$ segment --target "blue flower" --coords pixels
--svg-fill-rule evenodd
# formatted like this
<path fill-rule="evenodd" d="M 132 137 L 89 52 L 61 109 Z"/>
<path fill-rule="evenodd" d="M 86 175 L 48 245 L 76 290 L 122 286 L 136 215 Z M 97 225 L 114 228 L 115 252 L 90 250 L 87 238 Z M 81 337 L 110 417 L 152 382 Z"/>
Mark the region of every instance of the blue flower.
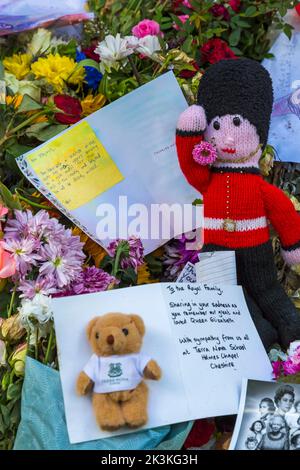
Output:
<path fill-rule="evenodd" d="M 97 91 L 100 82 L 102 78 L 102 74 L 96 69 L 93 67 L 88 66 L 84 66 L 85 72 L 86 70 L 85 82 L 88 89 L 92 89 L 93 92 Z M 86 59 L 87 58 L 85 54 L 77 49 L 76 52 L 76 61 L 79 62 Z"/>

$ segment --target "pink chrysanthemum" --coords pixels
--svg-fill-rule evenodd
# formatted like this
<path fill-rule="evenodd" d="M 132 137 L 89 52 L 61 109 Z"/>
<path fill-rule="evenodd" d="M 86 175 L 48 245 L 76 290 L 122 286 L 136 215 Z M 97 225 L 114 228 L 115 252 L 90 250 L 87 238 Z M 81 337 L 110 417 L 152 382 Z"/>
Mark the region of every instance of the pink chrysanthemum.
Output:
<path fill-rule="evenodd" d="M 195 145 L 193 150 L 192 152 L 193 158 L 198 164 L 203 165 L 208 165 L 214 163 L 217 157 L 217 153 L 215 149 L 210 143 L 206 142 L 202 142 L 199 144 Z"/>

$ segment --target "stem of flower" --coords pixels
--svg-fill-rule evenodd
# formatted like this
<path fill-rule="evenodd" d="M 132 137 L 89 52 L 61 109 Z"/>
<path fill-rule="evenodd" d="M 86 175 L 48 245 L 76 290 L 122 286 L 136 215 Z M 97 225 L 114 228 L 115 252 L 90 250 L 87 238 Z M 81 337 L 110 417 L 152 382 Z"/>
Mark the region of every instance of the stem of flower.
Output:
<path fill-rule="evenodd" d="M 39 112 L 35 114 L 34 114 L 17 126 L 10 131 L 7 135 L 8 136 L 12 136 L 10 135 L 14 134 L 20 130 L 25 127 L 37 118 L 41 116 L 45 115 L 45 110 L 43 110 Z"/>
<path fill-rule="evenodd" d="M 131 56 L 128 56 L 128 59 L 132 69 L 134 75 L 140 87 L 143 84 L 142 81 L 141 77 L 133 60 Z"/>
<path fill-rule="evenodd" d="M 54 328 L 52 324 L 51 328 L 48 343 L 45 358 L 43 363 L 47 365 L 49 358 L 49 357 L 51 350 L 54 334 Z"/>
<path fill-rule="evenodd" d="M 120 258 L 122 254 L 123 250 L 122 244 L 120 242 L 117 248 L 114 263 L 112 273 L 112 274 L 115 278 L 119 267 Z"/>
<path fill-rule="evenodd" d="M 38 360 L 38 336 L 39 330 L 37 325 L 36 330 L 35 346 L 35 359 Z"/>
<path fill-rule="evenodd" d="M 53 211 L 58 210 L 55 207 L 44 205 L 37 203 L 35 203 L 31 201 L 23 196 L 22 197 L 16 189 L 16 192 L 18 196 L 19 199 L 22 200 L 33 207 L 40 208 L 38 209 L 52 210 L 50 211 L 55 210 Z"/>
<path fill-rule="evenodd" d="M 8 318 L 11 316 L 14 302 L 16 293 L 16 289 L 17 287 L 15 284 L 13 290 L 12 295 L 10 301 L 10 303 L 7 316 L 8 316 Z"/>

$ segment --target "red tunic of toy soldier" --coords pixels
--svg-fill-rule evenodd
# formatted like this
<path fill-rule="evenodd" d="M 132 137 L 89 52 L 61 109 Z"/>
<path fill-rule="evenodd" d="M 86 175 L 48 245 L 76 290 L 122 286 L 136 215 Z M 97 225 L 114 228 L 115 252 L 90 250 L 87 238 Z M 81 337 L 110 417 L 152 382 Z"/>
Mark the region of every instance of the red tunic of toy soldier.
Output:
<path fill-rule="evenodd" d="M 198 104 L 188 108 L 179 118 L 176 135 L 177 152 L 181 168 L 187 180 L 203 195 L 204 209 L 204 246 L 202 251 L 225 250 L 235 250 L 236 256 L 238 283 L 243 286 L 250 313 L 266 348 L 278 340 L 286 348 L 291 341 L 300 338 L 300 316 L 278 282 L 269 233 L 268 220 L 278 232 L 281 241 L 283 257 L 288 264 L 300 264 L 300 219 L 291 202 L 281 190 L 263 180 L 259 170 L 259 160 L 267 141 L 273 98 L 272 83 L 268 72 L 257 62 L 247 59 L 228 59 L 213 65 L 203 74 L 198 91 Z M 211 154 L 205 141 L 213 145 Z"/>

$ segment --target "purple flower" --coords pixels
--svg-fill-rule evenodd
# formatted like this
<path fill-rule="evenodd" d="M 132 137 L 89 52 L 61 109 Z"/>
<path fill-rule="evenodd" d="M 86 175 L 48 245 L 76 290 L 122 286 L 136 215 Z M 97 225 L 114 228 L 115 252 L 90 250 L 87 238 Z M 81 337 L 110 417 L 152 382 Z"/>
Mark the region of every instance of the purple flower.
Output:
<path fill-rule="evenodd" d="M 116 257 L 117 251 L 121 250 L 120 263 L 121 268 L 125 270 L 129 267 L 131 267 L 136 271 L 138 266 L 142 265 L 144 262 L 143 258 L 144 250 L 141 240 L 135 236 L 131 236 L 128 240 L 124 240 L 118 239 L 110 243 L 107 249 L 108 252 L 111 257 Z"/>
<path fill-rule="evenodd" d="M 81 249 L 83 244 L 77 240 L 73 240 L 70 237 L 70 245 L 65 247 L 62 245 L 50 243 L 41 247 L 40 254 L 43 262 L 40 268 L 40 274 L 45 275 L 52 275 L 55 279 L 58 287 L 61 288 L 71 283 L 76 277 L 80 273 L 83 260 L 85 257 Z M 72 237 L 76 239 L 80 237 Z"/>
<path fill-rule="evenodd" d="M 103 270 L 95 267 L 88 267 L 83 269 L 80 273 L 72 283 L 70 289 L 75 295 L 80 294 L 89 293 L 107 290 L 110 285 L 119 282 L 116 278 L 110 275 Z"/>
<path fill-rule="evenodd" d="M 44 233 L 44 230 L 49 226 L 50 222 L 49 214 L 44 210 L 39 211 L 35 216 L 30 210 L 24 211 L 16 210 L 14 214 L 15 214 L 15 219 L 9 219 L 6 224 L 5 231 L 5 239 L 12 238 L 17 239 L 29 237 L 36 239 L 41 239 Z"/>
<path fill-rule="evenodd" d="M 198 262 L 199 261 L 199 257 L 198 257 L 200 249 L 192 249 L 188 246 L 196 244 L 196 230 L 194 239 L 190 238 L 185 235 L 184 235 L 179 239 L 177 241 L 178 252 L 180 256 L 180 258 L 177 264 L 185 265 L 188 261 L 194 264 Z"/>
<path fill-rule="evenodd" d="M 38 276 L 37 280 L 27 280 L 21 279 L 18 289 L 22 293 L 20 296 L 21 298 L 32 299 L 34 298 L 36 294 L 40 293 L 45 295 L 49 295 L 53 294 L 57 292 L 56 286 L 56 279 L 52 276 Z"/>
<path fill-rule="evenodd" d="M 36 246 L 36 242 L 34 239 L 26 238 L 20 240 L 11 238 L 13 239 L 6 239 L 3 246 L 6 250 L 12 253 L 15 260 L 16 264 L 17 271 L 20 276 L 24 276 L 28 271 L 32 267 L 37 265 L 37 261 L 40 260 L 40 256 L 36 253 L 34 253 Z"/>

